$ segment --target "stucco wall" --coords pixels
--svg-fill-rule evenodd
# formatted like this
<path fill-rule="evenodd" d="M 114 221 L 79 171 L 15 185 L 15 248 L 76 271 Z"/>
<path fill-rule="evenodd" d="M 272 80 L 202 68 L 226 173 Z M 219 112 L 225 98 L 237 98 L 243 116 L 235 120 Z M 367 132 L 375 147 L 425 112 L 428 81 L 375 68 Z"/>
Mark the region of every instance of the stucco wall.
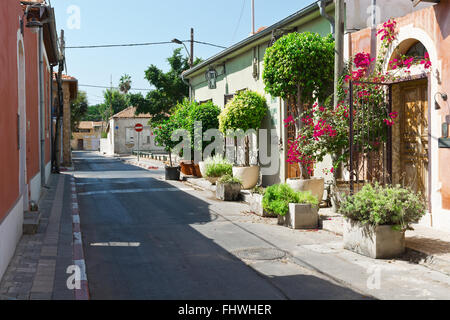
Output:
<path fill-rule="evenodd" d="M 18 123 L 17 119 L 18 111 L 18 41 L 19 17 L 21 14 L 21 10 L 17 1 L 14 0 L 2 1 L 2 8 L 0 11 L 0 39 L 2 39 L 2 50 L 0 62 L 0 104 L 1 108 L 0 117 L 0 126 L 1 130 L 0 147 L 0 224 L 17 200 L 19 195 L 19 163 L 18 140 Z"/>
<path fill-rule="evenodd" d="M 449 102 L 443 102 L 435 93 L 440 92 L 450 94 L 450 14 L 450 2 L 446 1 L 433 6 L 396 18 L 398 34 L 398 39 L 394 47 L 410 39 L 418 40 L 427 48 L 432 64 L 432 71 L 429 78 L 429 88 L 428 97 L 430 114 L 429 125 L 431 137 L 430 142 L 431 155 L 430 159 L 431 167 L 431 201 L 433 216 L 433 224 L 441 226 L 450 230 L 450 149 L 438 149 L 437 138 L 441 136 L 441 127 L 446 115 L 450 115 L 450 109 Z M 380 39 L 374 40 L 374 33 L 369 29 L 364 29 L 351 35 L 351 45 L 353 54 L 363 51 L 376 53 L 376 48 L 380 47 Z M 441 106 L 439 110 L 434 109 L 436 102 Z M 386 58 L 390 58 L 392 53 L 391 49 Z"/>

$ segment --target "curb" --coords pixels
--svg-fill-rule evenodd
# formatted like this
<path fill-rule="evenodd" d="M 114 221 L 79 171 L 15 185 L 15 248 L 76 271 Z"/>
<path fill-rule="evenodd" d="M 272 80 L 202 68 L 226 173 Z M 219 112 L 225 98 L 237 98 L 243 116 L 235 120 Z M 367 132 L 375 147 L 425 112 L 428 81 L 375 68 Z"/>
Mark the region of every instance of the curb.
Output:
<path fill-rule="evenodd" d="M 154 166 L 143 163 L 139 163 L 135 161 L 125 160 L 124 163 L 127 164 L 135 166 L 148 170 L 155 170 L 164 169 L 164 167 L 160 166 Z"/>
<path fill-rule="evenodd" d="M 75 289 L 75 300 L 90 300 L 88 283 L 86 271 L 86 266 L 82 241 L 82 237 L 80 225 L 79 207 L 77 198 L 76 185 L 74 176 L 71 173 L 70 177 L 71 191 L 72 221 L 73 243 L 73 264 L 79 267 L 81 272 L 80 275 L 81 284 L 80 287 Z"/>

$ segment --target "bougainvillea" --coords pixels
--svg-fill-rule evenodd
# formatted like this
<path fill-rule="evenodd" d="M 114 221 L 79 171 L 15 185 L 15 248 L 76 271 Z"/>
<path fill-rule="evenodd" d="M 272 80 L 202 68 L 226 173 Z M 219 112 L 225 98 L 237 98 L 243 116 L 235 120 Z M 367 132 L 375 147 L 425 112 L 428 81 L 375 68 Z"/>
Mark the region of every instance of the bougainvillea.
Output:
<path fill-rule="evenodd" d="M 323 105 L 315 104 L 312 109 L 304 112 L 299 119 L 302 125 L 295 140 L 288 142 L 288 163 L 299 163 L 305 166 L 310 174 L 314 171 L 314 164 L 323 160 L 324 156 L 328 154 L 333 155 L 333 167 L 329 169 L 332 174 L 341 163 L 347 165 L 349 158 L 349 129 L 350 107 L 348 103 L 349 90 L 348 85 L 351 80 L 353 84 L 353 123 L 354 143 L 360 147 L 359 152 L 368 152 L 376 150 L 387 140 L 387 128 L 392 127 L 398 119 L 399 113 L 389 111 L 386 95 L 386 87 L 382 84 L 399 78 L 400 76 L 394 72 L 398 70 L 408 73 L 413 66 L 423 66 L 425 72 L 431 69 L 431 64 L 428 52 L 422 57 L 410 57 L 393 52 L 398 57 L 389 62 L 389 72 L 383 72 L 384 60 L 387 52 L 397 37 L 396 27 L 398 23 L 394 20 L 389 20 L 383 24 L 382 28 L 377 32 L 382 42 L 379 54 L 377 59 L 364 52 L 357 53 L 349 63 L 347 70 L 340 79 L 338 91 L 339 103 L 335 109 L 330 102 Z M 286 126 L 297 121 L 292 116 L 285 120 Z M 372 63 L 376 60 L 375 65 L 371 69 Z"/>

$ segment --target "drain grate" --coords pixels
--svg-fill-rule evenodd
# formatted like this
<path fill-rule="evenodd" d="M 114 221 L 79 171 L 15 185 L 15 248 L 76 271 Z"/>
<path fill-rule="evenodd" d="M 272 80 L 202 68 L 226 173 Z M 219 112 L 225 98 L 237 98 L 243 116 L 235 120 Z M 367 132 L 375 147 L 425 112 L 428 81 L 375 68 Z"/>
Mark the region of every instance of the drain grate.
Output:
<path fill-rule="evenodd" d="M 247 248 L 249 249 L 244 249 L 233 251 L 232 253 L 236 256 L 241 259 L 248 260 L 275 260 L 283 258 L 287 255 L 284 251 L 273 248 Z"/>

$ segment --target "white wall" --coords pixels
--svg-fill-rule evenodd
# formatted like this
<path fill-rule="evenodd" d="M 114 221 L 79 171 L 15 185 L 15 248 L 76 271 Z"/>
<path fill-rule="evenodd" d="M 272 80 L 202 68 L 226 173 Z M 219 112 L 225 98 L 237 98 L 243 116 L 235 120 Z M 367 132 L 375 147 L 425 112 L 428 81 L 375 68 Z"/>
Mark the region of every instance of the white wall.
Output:
<path fill-rule="evenodd" d="M 14 207 L 6 217 L 0 224 L 0 281 L 3 276 L 13 255 L 14 255 L 15 249 L 22 235 L 23 221 L 23 197 L 21 197 Z"/>

